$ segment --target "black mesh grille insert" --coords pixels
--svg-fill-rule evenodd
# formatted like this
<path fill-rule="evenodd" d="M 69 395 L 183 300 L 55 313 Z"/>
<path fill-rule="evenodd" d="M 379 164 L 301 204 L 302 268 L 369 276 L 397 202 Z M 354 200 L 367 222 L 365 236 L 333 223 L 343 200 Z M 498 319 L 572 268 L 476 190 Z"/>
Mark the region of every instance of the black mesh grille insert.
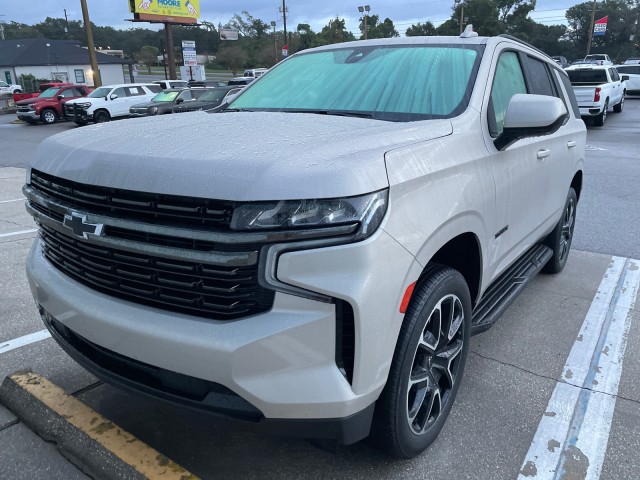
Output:
<path fill-rule="evenodd" d="M 89 287 L 116 297 L 168 310 L 220 320 L 236 319 L 268 311 L 273 304 L 274 292 L 261 287 L 258 282 L 258 264 L 240 267 L 215 265 L 184 260 L 177 260 L 94 245 L 77 238 L 68 236 L 41 224 L 40 231 L 45 257 L 56 267 L 69 276 Z"/>
<path fill-rule="evenodd" d="M 234 202 L 182 196 L 156 194 L 89 185 L 63 179 L 32 169 L 31 174 L 31 186 L 52 199 L 66 204 L 70 207 L 78 210 L 141 222 L 158 223 L 167 226 L 178 226 L 211 230 L 228 231 L 233 210 Z"/>

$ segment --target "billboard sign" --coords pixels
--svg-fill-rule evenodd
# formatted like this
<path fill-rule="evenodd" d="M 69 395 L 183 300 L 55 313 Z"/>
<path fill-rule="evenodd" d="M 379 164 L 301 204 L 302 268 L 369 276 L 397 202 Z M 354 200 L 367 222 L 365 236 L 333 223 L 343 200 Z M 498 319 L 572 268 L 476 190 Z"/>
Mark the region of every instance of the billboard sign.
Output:
<path fill-rule="evenodd" d="M 167 21 L 159 19 L 171 19 L 168 21 L 173 21 L 187 23 L 196 23 L 198 18 L 200 18 L 200 0 L 129 0 L 129 8 L 137 19 L 144 20 L 150 20 L 157 19 L 161 21 Z"/>
<path fill-rule="evenodd" d="M 220 34 L 220 40 L 238 40 L 238 36 L 239 34 L 238 30 L 234 29 L 227 28 L 223 28 L 219 30 Z"/>
<path fill-rule="evenodd" d="M 594 28 L 593 35 L 596 36 L 601 36 L 605 35 L 607 27 L 608 17 L 609 16 L 605 16 L 594 23 Z"/>

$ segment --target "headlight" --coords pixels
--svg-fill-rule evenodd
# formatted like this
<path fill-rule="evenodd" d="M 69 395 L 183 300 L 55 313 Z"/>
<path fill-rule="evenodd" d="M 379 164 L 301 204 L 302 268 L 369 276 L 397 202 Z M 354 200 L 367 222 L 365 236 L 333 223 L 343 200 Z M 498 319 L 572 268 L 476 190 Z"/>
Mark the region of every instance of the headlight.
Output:
<path fill-rule="evenodd" d="M 158 107 L 153 106 L 155 107 L 150 107 L 149 109 L 149 113 L 155 115 L 157 113 L 158 109 Z"/>
<path fill-rule="evenodd" d="M 363 196 L 344 198 L 259 202 L 243 204 L 235 208 L 230 227 L 235 230 L 277 230 L 335 226 L 356 223 L 360 224 L 356 236 L 357 240 L 365 238 L 372 234 L 379 226 L 385 214 L 388 201 L 388 189 Z"/>

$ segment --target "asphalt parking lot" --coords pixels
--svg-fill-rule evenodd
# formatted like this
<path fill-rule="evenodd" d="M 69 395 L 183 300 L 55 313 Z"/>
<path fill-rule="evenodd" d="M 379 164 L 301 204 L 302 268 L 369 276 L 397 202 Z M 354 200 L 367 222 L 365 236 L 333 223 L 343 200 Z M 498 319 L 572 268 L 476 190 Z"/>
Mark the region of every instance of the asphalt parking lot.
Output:
<path fill-rule="evenodd" d="M 640 205 L 637 186 L 640 181 L 640 99 L 629 99 L 622 114 L 612 114 L 603 128 L 589 127 L 584 193 L 579 206 L 575 241 L 566 269 L 557 276 L 538 275 L 491 330 L 473 338 L 465 374 L 456 403 L 440 437 L 425 454 L 408 461 L 390 460 L 363 442 L 331 453 L 303 440 L 262 436 L 212 419 L 202 414 L 122 392 L 98 381 L 69 358 L 45 332 L 28 288 L 23 265 L 36 232 L 32 220 L 24 209 L 21 190 L 27 164 L 39 140 L 76 125 L 30 126 L 12 124 L 13 115 L 0 116 L 0 379 L 30 369 L 158 452 L 160 466 L 172 461 L 199 478 L 266 478 L 425 479 L 429 478 L 482 479 L 555 478 L 547 472 L 560 466 L 558 478 L 638 479 L 640 467 L 640 304 L 637 299 L 640 282 Z M 95 449 L 95 440 L 81 438 L 75 450 L 62 427 L 50 427 L 43 440 L 36 407 L 22 401 L 19 416 L 0 404 L 0 479 L 128 478 L 111 463 L 119 458 L 106 457 L 100 474 L 86 461 Z"/>

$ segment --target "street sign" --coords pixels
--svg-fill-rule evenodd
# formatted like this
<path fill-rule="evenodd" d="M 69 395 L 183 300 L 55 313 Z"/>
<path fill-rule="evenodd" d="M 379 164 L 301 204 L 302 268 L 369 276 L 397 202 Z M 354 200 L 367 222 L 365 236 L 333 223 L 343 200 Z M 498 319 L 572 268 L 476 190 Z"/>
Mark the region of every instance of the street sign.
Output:
<path fill-rule="evenodd" d="M 182 43 L 182 54 L 183 58 L 184 66 L 191 67 L 198 65 L 195 41 L 183 40 Z"/>
<path fill-rule="evenodd" d="M 227 40 L 238 40 L 238 36 L 239 34 L 238 30 L 234 29 L 221 28 L 219 32 L 220 34 L 220 40 L 226 41 Z"/>
<path fill-rule="evenodd" d="M 288 56 L 288 45 L 284 45 L 282 48 L 282 57 L 285 58 Z"/>

